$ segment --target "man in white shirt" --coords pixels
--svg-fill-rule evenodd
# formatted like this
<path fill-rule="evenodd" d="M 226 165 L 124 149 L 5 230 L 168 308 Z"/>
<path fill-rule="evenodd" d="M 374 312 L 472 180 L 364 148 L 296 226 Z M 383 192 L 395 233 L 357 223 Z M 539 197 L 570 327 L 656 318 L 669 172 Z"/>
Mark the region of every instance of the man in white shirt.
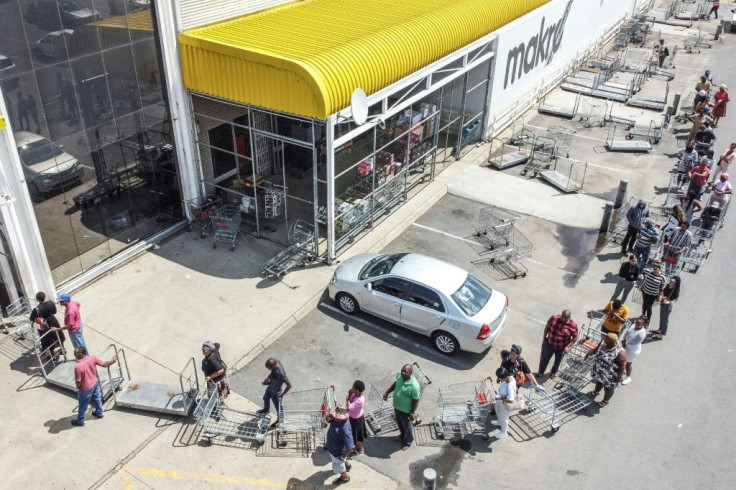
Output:
<path fill-rule="evenodd" d="M 732 186 L 729 181 L 729 176 L 726 172 L 720 175 L 720 180 L 714 185 L 712 189 L 711 202 L 718 202 L 723 209 L 730 199 L 730 197 L 732 194 Z"/>

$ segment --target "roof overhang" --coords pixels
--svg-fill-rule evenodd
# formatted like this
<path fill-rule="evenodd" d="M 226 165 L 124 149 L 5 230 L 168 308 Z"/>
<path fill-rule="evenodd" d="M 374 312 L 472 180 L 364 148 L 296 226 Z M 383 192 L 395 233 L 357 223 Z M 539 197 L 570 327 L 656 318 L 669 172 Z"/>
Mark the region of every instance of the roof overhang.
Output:
<path fill-rule="evenodd" d="M 398 2 L 392 0 L 305 0 L 205 27 L 189 30 L 179 35 L 185 86 L 190 90 L 230 100 L 322 120 L 348 106 L 353 91 L 360 86 L 369 96 L 475 41 L 551 0 L 406 0 Z"/>

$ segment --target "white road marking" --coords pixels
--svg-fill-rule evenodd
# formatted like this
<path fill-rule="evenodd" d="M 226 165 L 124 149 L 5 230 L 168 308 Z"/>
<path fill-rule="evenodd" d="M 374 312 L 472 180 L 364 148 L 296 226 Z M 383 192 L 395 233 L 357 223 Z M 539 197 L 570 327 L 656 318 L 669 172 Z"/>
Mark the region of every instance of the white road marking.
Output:
<path fill-rule="evenodd" d="M 477 245 L 477 242 L 434 228 L 414 222 L 412 225 L 422 229 L 436 233 L 458 240 L 468 243 L 472 244 Z M 563 268 L 554 266 L 530 259 L 526 260 L 536 265 L 559 270 L 571 275 L 580 276 L 580 274 L 567 270 Z"/>

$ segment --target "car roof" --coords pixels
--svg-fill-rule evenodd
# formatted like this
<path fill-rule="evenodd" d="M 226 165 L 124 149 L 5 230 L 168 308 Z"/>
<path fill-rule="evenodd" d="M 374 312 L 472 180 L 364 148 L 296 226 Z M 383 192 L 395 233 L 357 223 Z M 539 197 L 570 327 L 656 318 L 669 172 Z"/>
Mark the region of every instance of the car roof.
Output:
<path fill-rule="evenodd" d="M 32 132 L 24 131 L 14 131 L 14 138 L 17 146 L 19 147 L 40 140 L 47 140 L 42 136 Z"/>
<path fill-rule="evenodd" d="M 465 281 L 469 273 L 461 268 L 438 259 L 418 254 L 410 253 L 401 259 L 391 270 L 391 274 L 395 274 L 426 285 L 448 296 L 456 292 Z"/>

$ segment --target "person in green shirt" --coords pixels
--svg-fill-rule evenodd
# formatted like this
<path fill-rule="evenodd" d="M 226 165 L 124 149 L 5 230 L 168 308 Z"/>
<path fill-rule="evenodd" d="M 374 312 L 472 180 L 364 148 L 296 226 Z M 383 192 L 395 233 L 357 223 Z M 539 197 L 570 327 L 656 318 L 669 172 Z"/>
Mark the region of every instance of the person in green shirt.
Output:
<path fill-rule="evenodd" d="M 421 394 L 419 383 L 416 378 L 412 375 L 413 370 L 412 365 L 408 364 L 403 366 L 400 373 L 396 375 L 396 380 L 385 392 L 383 398 L 386 402 L 389 394 L 393 393 L 393 404 L 397 423 L 400 433 L 400 438 L 402 445 L 401 449 L 406 451 L 410 447 L 414 440 L 413 429 L 413 421 L 416 420 L 416 412 Z"/>

